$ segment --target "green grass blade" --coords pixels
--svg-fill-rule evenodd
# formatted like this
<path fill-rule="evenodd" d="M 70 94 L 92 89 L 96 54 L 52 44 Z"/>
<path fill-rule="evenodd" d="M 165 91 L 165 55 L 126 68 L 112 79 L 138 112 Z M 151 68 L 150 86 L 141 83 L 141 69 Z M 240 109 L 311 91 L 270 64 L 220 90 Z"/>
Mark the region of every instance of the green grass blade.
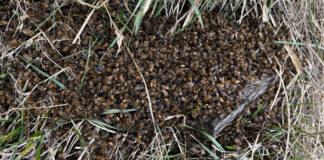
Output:
<path fill-rule="evenodd" d="M 144 17 L 145 16 L 138 16 L 137 18 L 136 16 L 135 23 L 135 34 L 137 34 L 139 30 L 140 26 L 141 23 Z"/>
<path fill-rule="evenodd" d="M 235 4 L 234 9 L 231 14 L 231 15 L 226 18 L 227 21 L 229 21 L 233 16 L 237 10 L 241 5 L 243 2 L 243 0 L 241 0 Z"/>
<path fill-rule="evenodd" d="M 304 116 L 303 114 L 298 114 L 300 113 L 293 112 L 293 113 L 301 118 L 305 123 L 311 127 L 311 128 L 316 129 L 312 124 L 312 123 L 307 120 Z"/>
<path fill-rule="evenodd" d="M 143 8 L 142 10 L 141 8 L 135 17 L 135 23 L 134 21 L 135 30 L 135 34 L 137 34 L 139 30 L 141 22 L 142 22 L 144 16 L 143 12 Z M 141 0 L 136 4 L 139 5 L 145 5 L 145 2 L 148 0 Z"/>
<path fill-rule="evenodd" d="M 86 74 L 88 71 L 88 65 L 90 60 L 91 54 L 91 41 L 90 39 L 89 44 L 88 55 L 85 67 L 85 71 L 83 75 L 79 86 L 79 89 L 80 91 L 83 85 Z"/>
<path fill-rule="evenodd" d="M 206 132 L 198 129 L 196 129 L 192 127 L 185 124 L 184 127 L 188 127 L 187 128 L 195 130 L 201 133 L 213 142 L 214 144 L 220 151 L 225 152 L 225 150 L 220 143 L 217 142 L 215 138 Z"/>
<path fill-rule="evenodd" d="M 88 51 L 89 50 L 83 50 L 79 51 L 71 55 L 69 55 L 65 57 L 58 59 L 60 62 L 60 60 L 64 60 L 73 56 L 75 56 L 80 53 Z M 94 43 L 91 47 L 92 49 L 94 46 L 97 42 L 100 36 L 101 35 L 97 36 L 97 37 Z"/>
<path fill-rule="evenodd" d="M 0 120 L 0 124 L 1 123 L 13 122 L 14 120 L 14 118 L 9 118 L 6 120 Z"/>
<path fill-rule="evenodd" d="M 190 136 L 199 143 L 203 148 L 204 149 L 215 159 L 218 160 L 220 159 L 215 153 L 208 149 L 208 147 L 207 147 L 203 144 L 197 139 L 192 135 Z"/>
<path fill-rule="evenodd" d="M 234 146 L 225 146 L 226 149 L 231 150 L 236 150 L 236 147 Z"/>
<path fill-rule="evenodd" d="M 117 109 L 111 109 L 103 112 L 100 114 L 111 114 L 120 113 L 124 113 L 133 112 L 137 110 L 136 108 L 132 109 L 127 109 L 123 110 Z"/>
<path fill-rule="evenodd" d="M 205 107 L 207 106 L 205 103 L 204 105 L 198 106 L 186 113 L 186 115 L 190 114 Z"/>
<path fill-rule="evenodd" d="M 81 50 L 83 51 L 79 51 L 71 55 L 69 55 L 65 57 L 59 59 L 59 61 L 62 60 L 64 60 L 73 56 L 75 56 L 80 53 L 88 51 L 89 50 Z"/>
<path fill-rule="evenodd" d="M 166 156 L 169 156 L 168 153 L 166 146 L 162 133 L 158 124 L 156 124 L 156 127 L 157 127 L 160 136 L 162 141 L 162 144 L 163 144 L 163 148 L 166 151 Z M 165 158 L 165 159 L 169 159 L 169 158 Z M 172 158 L 174 158 L 172 157 Z M 170 157 L 171 158 L 171 157 Z"/>
<path fill-rule="evenodd" d="M 110 50 L 116 43 L 118 38 L 116 37 L 113 41 L 109 46 L 107 50 Z M 126 25 L 127 26 L 132 19 L 134 15 L 132 14 L 130 18 L 128 20 L 125 25 Z M 140 3 L 138 3 L 135 8 L 133 12 L 136 13 L 136 12 L 140 5 Z M 107 54 L 103 54 L 100 59 L 99 62 L 101 62 L 105 56 Z M 120 33 L 121 32 L 122 34 L 125 29 L 126 29 L 125 26 L 121 29 Z M 143 0 L 139 0 L 141 1 Z"/>
<path fill-rule="evenodd" d="M 17 158 L 17 159 L 21 159 L 33 149 L 37 146 L 38 142 L 35 142 L 35 140 L 39 138 L 40 131 L 36 131 L 33 135 L 29 140 L 28 144 L 24 150 L 24 151 L 20 153 L 20 154 Z"/>
<path fill-rule="evenodd" d="M 194 10 L 202 27 L 203 29 L 204 27 L 204 26 L 202 18 L 199 10 L 197 6 L 196 7 L 193 1 L 194 0 L 189 0 L 189 2 L 190 2 L 193 7 L 194 5 Z"/>
<path fill-rule="evenodd" d="M 252 113 L 251 119 L 255 119 L 254 118 L 263 108 L 264 104 L 262 101 L 262 103 L 253 114 Z"/>
<path fill-rule="evenodd" d="M 117 19 L 117 23 L 121 23 L 123 26 L 123 28 L 126 28 L 129 32 L 132 36 L 133 34 L 133 33 L 130 28 L 129 30 L 129 27 L 127 27 L 126 23 L 125 23 L 118 17 L 112 14 L 111 17 L 112 15 L 112 17 Z"/>
<path fill-rule="evenodd" d="M 114 129 L 118 129 L 115 127 L 111 126 L 104 122 L 94 119 L 84 119 L 86 120 L 94 123 L 102 127 L 106 127 Z"/>
<path fill-rule="evenodd" d="M 25 92 L 28 86 L 28 82 L 30 81 L 27 80 L 24 85 L 22 91 Z"/>
<path fill-rule="evenodd" d="M 35 160 L 40 160 L 40 156 L 42 154 L 39 152 L 41 152 L 40 148 L 41 149 L 43 138 L 45 136 L 41 135 L 41 137 L 36 150 Z"/>
<path fill-rule="evenodd" d="M 100 37 L 100 35 L 98 35 L 95 40 L 93 44 L 92 43 L 91 48 L 93 48 L 96 44 Z"/>
<path fill-rule="evenodd" d="M 50 78 L 51 77 L 51 76 L 41 70 L 35 66 L 25 59 L 20 55 L 17 53 L 17 56 L 30 66 L 35 70 L 44 76 L 48 78 L 60 87 L 64 90 L 68 89 L 61 83 L 54 78 Z"/>
<path fill-rule="evenodd" d="M 74 127 L 73 130 L 76 134 L 77 135 L 81 146 L 81 150 L 83 150 L 84 146 L 84 143 L 81 135 L 79 131 Z"/>
<path fill-rule="evenodd" d="M 14 137 L 19 133 L 21 132 L 22 128 L 23 127 L 19 127 L 15 129 L 6 135 L 1 137 L 0 138 L 0 143 L 4 143 L 2 142 L 8 141 L 12 139 Z"/>
<path fill-rule="evenodd" d="M 24 150 L 17 158 L 17 159 L 21 159 L 27 154 L 34 148 L 37 146 L 37 142 L 33 142 L 35 143 L 28 144 L 26 148 Z"/>
<path fill-rule="evenodd" d="M 159 0 L 159 7 L 157 8 L 159 8 L 156 14 L 155 13 L 155 17 L 159 16 L 162 12 L 163 8 L 164 10 L 163 0 Z"/>
<path fill-rule="evenodd" d="M 209 11 L 210 12 L 214 9 L 218 1 L 219 0 L 214 0 L 213 4 L 210 6 Z"/>
<path fill-rule="evenodd" d="M 154 155 L 144 154 L 145 156 L 157 159 L 163 159 L 176 158 L 182 156 L 182 155 L 183 154 L 179 153 L 174 155 L 158 156 Z"/>
<path fill-rule="evenodd" d="M 40 27 L 42 27 L 55 13 L 59 10 L 60 10 L 61 7 L 64 6 L 67 0 L 64 0 L 62 4 L 51 13 L 52 14 L 48 16 L 43 22 L 39 24 L 36 30 L 34 30 L 34 32 L 38 31 Z"/>

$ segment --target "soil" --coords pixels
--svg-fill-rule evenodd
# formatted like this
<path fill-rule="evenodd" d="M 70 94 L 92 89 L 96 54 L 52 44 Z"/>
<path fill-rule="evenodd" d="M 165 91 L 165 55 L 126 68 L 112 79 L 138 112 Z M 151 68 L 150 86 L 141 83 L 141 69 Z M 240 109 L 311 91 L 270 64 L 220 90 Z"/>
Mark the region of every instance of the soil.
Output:
<path fill-rule="evenodd" d="M 155 122 L 159 127 L 166 143 L 173 142 L 169 147 L 170 155 L 180 153 L 178 145 L 174 140 L 175 133 L 187 151 L 187 157 L 207 157 L 207 154 L 190 135 L 194 135 L 205 145 L 212 148 L 209 140 L 198 132 L 184 127 L 184 116 L 185 124 L 212 134 L 214 118 L 223 118 L 239 107 L 244 101 L 242 94 L 248 85 L 266 75 L 276 75 L 277 62 L 282 63 L 286 54 L 280 45 L 275 43 L 274 40 L 287 36 L 282 31 L 274 35 L 274 30 L 270 25 L 257 23 L 261 21 L 248 16 L 240 25 L 226 20 L 219 13 L 213 12 L 203 16 L 204 29 L 197 20 L 191 26 L 172 36 L 165 36 L 174 23 L 172 17 L 162 26 L 163 16 L 144 20 L 137 35 L 133 35 L 126 29 L 123 33 L 131 53 L 123 46 L 117 55 L 118 45 L 108 48 L 115 38 L 115 33 L 104 8 L 96 10 L 80 37 L 81 41 L 73 46 L 72 42 L 91 9 L 78 3 L 68 2 L 43 24 L 45 19 L 53 14 L 54 6 L 46 0 L 38 2 L 28 1 L 28 6 L 22 6 L 28 15 L 26 18 L 21 12 L 14 16 L 15 5 L 11 4 L 0 6 L 2 44 L 14 51 L 18 46 L 24 45 L 11 55 L 6 55 L 2 60 L 1 73 L 11 73 L 0 80 L 1 89 L 0 108 L 2 113 L 18 106 L 21 101 L 21 92 L 31 93 L 23 105 L 27 108 L 67 104 L 49 109 L 32 109 L 27 111 L 31 117 L 44 116 L 48 117 L 46 128 L 51 129 L 59 123 L 83 118 L 96 119 L 118 128 L 117 133 L 109 133 L 103 130 L 97 131 L 96 127 L 86 122 L 82 129 L 82 135 L 87 143 L 95 137 L 94 143 L 90 147 L 91 159 L 104 159 L 116 150 L 115 146 L 119 146 L 119 151 L 125 158 L 138 157 L 149 145 L 156 136 L 143 81 L 130 56 L 132 54 L 146 81 L 152 104 Z M 281 119 L 281 113 L 277 105 L 270 107 L 277 90 L 276 84 L 268 88 L 265 94 L 249 104 L 244 111 L 217 136 L 217 140 L 224 146 L 235 146 L 237 150 L 246 146 L 248 142 L 254 142 L 256 135 Z M 48 79 L 22 60 L 24 59 L 49 75 L 53 75 L 66 68 L 64 72 L 56 75 L 55 79 L 66 86 L 66 90 L 51 81 L 41 82 Z M 117 12 L 121 8 L 123 3 L 111 2 L 108 10 L 125 22 L 130 14 Z M 45 148 L 69 130 L 73 125 L 67 123 L 52 135 L 53 141 L 46 144 Z M 137 109 L 133 112 L 104 115 L 100 113 L 110 109 Z M 261 104 L 265 107 L 251 120 L 243 124 L 243 120 L 249 119 Z M 41 32 L 41 38 L 35 38 L 31 43 L 23 44 L 28 40 Z M 81 151 L 75 150 L 76 154 L 72 155 L 71 160 L 81 155 Z M 88 48 L 93 45 L 88 61 Z M 65 153 L 58 153 L 57 158 L 63 158 Z M 118 27 L 123 28 L 122 23 L 117 23 Z M 260 140 L 266 136 L 261 133 Z"/>

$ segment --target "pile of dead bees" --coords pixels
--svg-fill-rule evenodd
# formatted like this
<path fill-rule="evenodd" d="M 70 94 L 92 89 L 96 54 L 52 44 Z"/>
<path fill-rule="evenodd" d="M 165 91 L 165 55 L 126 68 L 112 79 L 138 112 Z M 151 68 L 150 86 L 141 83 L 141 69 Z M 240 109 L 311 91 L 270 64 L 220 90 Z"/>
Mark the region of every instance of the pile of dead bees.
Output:
<path fill-rule="evenodd" d="M 9 76 L 1 80 L 1 84 L 5 87 L 6 92 L 1 92 L 0 104 L 1 110 L 5 111 L 19 104 L 17 88 L 26 92 L 32 91 L 25 104 L 30 107 L 49 105 L 68 104 L 63 106 L 48 110 L 31 110 L 30 114 L 37 115 L 49 113 L 48 117 L 53 126 L 56 121 L 66 121 L 73 118 L 88 118 L 97 119 L 128 133 L 129 141 L 124 143 L 124 153 L 130 153 L 138 145 L 148 144 L 155 135 L 145 88 L 142 78 L 129 55 L 133 55 L 136 62 L 146 81 L 152 104 L 155 121 L 161 129 L 166 141 L 172 140 L 172 136 L 167 128 L 174 127 L 188 136 L 190 131 L 183 127 L 183 116 L 186 120 L 186 124 L 202 130 L 212 131 L 212 121 L 216 118 L 224 118 L 235 110 L 244 102 L 242 95 L 247 85 L 256 80 L 260 80 L 264 75 L 275 75 L 274 69 L 278 66 L 274 58 L 281 59 L 284 55 L 282 47 L 273 41 L 277 38 L 285 35 L 279 32 L 275 37 L 271 26 L 257 23 L 248 19 L 239 25 L 227 22 L 214 12 L 204 17 L 204 29 L 198 22 L 173 36 L 163 37 L 172 24 L 166 24 L 162 28 L 158 21 L 151 21 L 143 24 L 137 36 L 124 32 L 130 52 L 123 46 L 120 53 L 116 54 L 117 46 L 107 49 L 114 39 L 113 33 L 109 26 L 108 18 L 100 16 L 101 11 L 94 15 L 81 37 L 81 42 L 75 45 L 71 45 L 74 35 L 71 30 L 78 30 L 83 21 L 81 17 L 71 16 L 83 11 L 87 13 L 86 7 L 80 8 L 75 5 L 71 10 L 67 7 L 61 11 L 66 14 L 57 13 L 58 24 L 47 33 L 50 40 L 55 40 L 54 47 L 44 41 L 19 50 L 19 54 L 30 63 L 50 75 L 54 74 L 68 68 L 56 76 L 56 80 L 62 83 L 67 88 L 64 90 L 53 82 L 40 83 L 35 89 L 35 86 L 46 78 L 16 55 L 12 61 L 8 61 L 2 69 L 10 68 L 13 77 L 17 79 L 17 84 L 12 83 Z M 217 140 L 223 144 L 240 146 L 244 144 L 240 139 L 244 136 L 248 137 L 253 136 L 253 130 L 247 130 L 241 122 L 244 117 L 249 117 L 257 107 L 258 102 L 249 104 L 241 115 L 229 125 Z M 94 144 L 97 155 L 105 154 L 111 145 L 101 145 L 117 143 L 119 139 L 104 132 L 97 137 L 98 143 Z M 277 114 L 276 107 L 270 112 L 261 111 L 252 123 L 266 123 L 270 126 Z M 101 113 L 110 109 L 136 109 L 136 111 L 127 113 L 102 115 Z M 272 85 L 261 99 L 265 105 L 269 105 L 275 90 Z M 27 39 L 32 37 L 22 33 L 17 33 L 12 43 L 17 43 L 21 37 Z M 89 132 L 95 128 L 90 125 L 83 134 L 84 138 L 94 136 Z M 167 117 L 182 115 L 180 118 L 166 119 Z M 187 148 L 193 147 L 193 142 L 188 141 Z M 12 27 L 19 24 L 13 20 Z M 64 133 L 63 128 L 57 135 Z M 103 61 L 99 60 L 104 55 Z"/>

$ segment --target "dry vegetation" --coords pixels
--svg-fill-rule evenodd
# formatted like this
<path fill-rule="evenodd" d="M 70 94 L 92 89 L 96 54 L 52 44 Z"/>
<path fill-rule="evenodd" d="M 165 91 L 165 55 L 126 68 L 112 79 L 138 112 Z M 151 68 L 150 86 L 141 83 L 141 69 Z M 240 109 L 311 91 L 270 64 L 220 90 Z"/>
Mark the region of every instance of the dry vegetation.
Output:
<path fill-rule="evenodd" d="M 139 30 L 144 16 L 149 17 L 163 11 L 168 16 L 176 16 L 177 21 L 174 26 L 170 28 L 169 34 L 171 35 L 183 27 L 189 26 L 193 19 L 198 20 L 203 28 L 204 23 L 201 18 L 201 14 L 205 14 L 214 9 L 221 10 L 224 16 L 231 19 L 236 19 L 238 24 L 247 16 L 257 17 L 259 20 L 274 26 L 274 33 L 279 32 L 284 27 L 288 28 L 291 41 L 283 39 L 276 42 L 281 43 L 289 54 L 284 60 L 293 62 L 296 72 L 285 72 L 294 78 L 286 85 L 282 79 L 280 79 L 277 95 L 284 92 L 283 97 L 276 96 L 271 107 L 280 103 L 284 114 L 282 119 L 277 119 L 280 125 L 268 130 L 266 134 L 270 137 L 268 145 L 264 145 L 258 137 L 247 146 L 239 151 L 222 151 L 217 143 L 213 143 L 214 149 L 219 151 L 217 155 L 206 148 L 206 152 L 210 152 L 210 158 L 224 157 L 222 158 L 260 159 L 274 152 L 279 155 L 270 155 L 275 159 L 324 159 L 323 139 L 324 135 L 323 126 L 324 78 L 323 73 L 324 65 L 323 61 L 324 31 L 324 1 L 313 1 L 309 0 L 297 1 L 290 1 L 268 0 L 269 2 L 241 0 L 235 1 L 231 0 L 219 2 L 214 0 L 201 1 L 197 0 L 188 0 L 192 6 L 187 12 L 183 13 L 183 6 L 188 1 L 182 0 L 177 1 L 173 0 L 145 0 L 138 2 L 138 7 L 133 10 L 127 9 L 135 23 L 127 25 L 134 25 L 135 33 Z M 90 147 L 95 139 L 84 139 L 80 134 L 86 122 L 97 127 L 91 133 L 96 134 L 100 129 L 110 132 L 115 132 L 113 128 L 95 120 L 83 119 L 76 122 L 72 121 L 72 128 L 50 146 L 46 146 L 47 150 L 40 152 L 42 147 L 52 140 L 51 135 L 59 130 L 60 126 L 65 124 L 54 125 L 52 129 L 48 129 L 46 118 L 40 116 L 29 118 L 28 111 L 35 108 L 24 108 L 24 103 L 33 90 L 24 93 L 24 87 L 15 86 L 16 91 L 20 98 L 20 104 L 7 110 L 0 109 L 0 144 L 4 144 L 0 150 L 0 159 L 40 158 L 44 156 L 49 159 L 69 157 L 73 148 L 81 149 L 82 153 L 79 159 L 88 159 L 90 154 Z M 147 147 L 147 151 L 142 153 L 139 159 L 169 159 L 175 158 L 185 159 L 180 156 L 192 151 L 186 150 L 184 142 L 180 142 L 179 133 L 174 127 L 169 129 L 173 136 L 173 141 L 165 143 L 162 138 L 161 131 L 155 123 L 155 118 L 153 112 L 149 93 L 144 76 L 140 73 L 144 84 L 151 116 L 152 122 L 156 127 L 152 128 L 156 136 Z M 1 60 L 15 56 L 15 52 L 25 47 L 33 47 L 32 43 L 41 47 L 40 40 L 48 41 L 55 51 L 55 47 L 43 31 L 36 30 L 32 37 L 16 48 L 5 44 L 0 34 L 0 44 Z M 71 43 L 77 43 L 81 34 L 97 8 L 105 8 L 111 20 L 110 14 L 106 6 L 110 1 L 99 1 L 93 5 L 80 0 L 74 1 L 92 9 L 78 31 L 75 31 L 75 40 Z M 22 15 L 10 17 L 12 19 L 19 18 L 21 28 L 24 24 L 24 20 L 30 15 L 22 8 L 29 1 L 17 0 L 9 0 Z M 114 149 L 109 151 L 109 157 L 113 159 L 123 159 L 123 154 L 119 148 L 125 140 L 128 134 L 122 134 L 119 143 L 114 144 Z M 64 89 L 65 86 L 53 78 L 60 73 L 70 75 L 69 67 L 65 68 L 60 67 L 60 71 L 53 75 L 46 75 L 47 79 L 33 87 L 52 81 Z M 112 20 L 110 25 L 115 29 L 116 41 L 118 48 L 123 47 L 124 43 L 123 31 L 127 28 L 125 27 L 121 31 Z M 175 155 L 167 155 L 166 147 L 175 142 L 179 147 L 180 153 Z M 53 14 L 60 11 L 60 6 L 64 5 L 67 0 L 57 0 L 48 5 L 53 5 L 57 8 Z M 10 70 L 1 65 L 1 76 L 10 76 Z M 283 65 L 276 72 L 280 78 L 287 67 Z M 132 56 L 132 48 L 127 48 L 127 52 L 131 57 L 139 72 L 141 72 Z M 43 108 L 55 108 L 69 104 L 53 105 L 44 104 Z M 17 80 L 12 77 L 12 83 L 17 84 Z M 133 155 L 139 154 L 135 149 Z M 81 146 L 76 146 L 77 143 L 84 144 Z M 171 119 L 180 117 L 167 117 Z M 213 138 L 209 137 L 212 144 Z M 2 35 L 7 31 L 1 31 Z M 200 144 L 199 140 L 193 137 Z M 127 0 L 122 1 L 127 4 Z M 1 4 L 8 3 L 2 1 Z"/>

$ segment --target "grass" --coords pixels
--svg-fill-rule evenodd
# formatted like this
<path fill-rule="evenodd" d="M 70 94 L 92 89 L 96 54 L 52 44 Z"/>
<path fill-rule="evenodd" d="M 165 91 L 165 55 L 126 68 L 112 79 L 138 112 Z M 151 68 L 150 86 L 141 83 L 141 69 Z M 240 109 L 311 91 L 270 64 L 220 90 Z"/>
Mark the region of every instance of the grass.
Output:
<path fill-rule="evenodd" d="M 4 136 L 0 137 L 0 143 L 2 143 L 6 141 L 9 141 L 10 140 L 21 132 L 22 128 L 23 127 L 19 127 L 13 130 L 8 134 Z"/>
<path fill-rule="evenodd" d="M 113 130 L 110 129 L 114 129 L 117 130 L 117 128 L 107 124 L 104 122 L 94 119 L 86 119 L 89 123 L 99 128 L 108 132 L 115 133 L 117 132 Z"/>
<path fill-rule="evenodd" d="M 182 155 L 180 152 L 179 154 L 171 155 L 161 156 L 157 156 L 153 155 L 145 154 L 145 156 L 157 159 L 167 159 L 181 157 Z"/>
<path fill-rule="evenodd" d="M 38 25 L 36 26 L 38 26 L 37 29 L 34 30 L 34 32 L 37 32 L 39 29 L 40 28 L 52 17 L 56 14 L 56 12 L 60 10 L 60 8 L 64 6 L 67 1 L 68 0 L 64 0 L 61 5 L 54 10 L 45 20 Z"/>
<path fill-rule="evenodd" d="M 87 60 L 85 66 L 85 70 L 83 75 L 79 86 L 79 90 L 81 90 L 83 85 L 86 74 L 88 71 L 89 70 L 88 67 L 91 55 L 91 42 L 89 42 L 89 46 Z"/>
<path fill-rule="evenodd" d="M 85 66 L 85 70 L 79 86 L 79 90 L 81 90 L 83 85 L 86 74 L 88 72 L 89 68 L 88 68 L 91 55 L 91 50 L 92 48 L 97 42 L 100 37 L 101 36 L 97 36 L 97 38 L 95 40 L 93 45 L 91 45 L 91 39 L 89 42 L 89 46 L 87 60 Z"/>
<path fill-rule="evenodd" d="M 231 11 L 231 14 L 225 19 L 228 21 L 232 19 L 235 13 L 239 8 L 242 4 L 244 0 L 240 0 L 236 3 L 235 4 L 233 11 Z"/>
<path fill-rule="evenodd" d="M 282 101 L 283 118 L 279 124 L 266 129 L 266 138 L 260 141 L 260 143 L 269 142 L 269 145 L 263 146 L 263 149 L 274 150 L 278 155 L 279 159 L 324 159 L 322 136 L 321 138 L 322 129 L 320 120 L 323 118 L 321 96 L 322 96 L 321 89 L 323 82 L 322 70 L 323 66 L 322 60 L 324 47 L 320 40 L 324 38 L 317 32 L 324 29 L 321 19 L 324 19 L 323 7 L 323 3 L 319 1 L 296 1 L 292 2 L 288 5 L 281 1 L 275 1 L 271 0 L 268 14 L 272 15 L 276 21 L 285 25 L 292 34 L 292 38 L 288 40 L 276 40 L 277 44 L 290 45 L 300 58 L 306 62 L 300 75 L 289 74 L 296 76 L 296 80 L 289 85 L 281 84 L 280 88 L 284 88 L 288 91 L 278 90 L 285 96 Z M 35 159 L 47 159 L 46 155 L 50 156 L 49 149 L 53 149 L 57 153 L 65 147 L 72 147 L 76 144 L 70 142 L 69 138 L 79 141 L 82 151 L 86 152 L 90 143 L 83 139 L 81 126 L 83 121 L 87 122 L 96 127 L 107 132 L 115 134 L 121 130 L 97 119 L 77 119 L 63 122 L 59 122 L 51 129 L 46 131 L 41 125 L 46 125 L 46 119 L 51 117 L 38 117 L 39 119 L 28 115 L 28 111 L 24 110 L 24 96 L 20 94 L 18 100 L 23 103 L 18 107 L 22 107 L 21 112 L 16 110 L 4 119 L 0 119 L 0 126 L 8 125 L 11 126 L 0 135 L 0 152 L 10 153 L 9 159 L 18 159 L 23 158 L 33 153 Z M 165 10 L 170 8 L 173 0 L 140 0 L 134 5 L 129 5 L 132 13 L 127 20 L 125 10 L 114 12 L 121 14 L 121 20 L 116 14 L 111 14 L 114 20 L 123 26 L 120 32 L 123 33 L 125 29 L 134 36 L 139 32 L 144 19 L 149 19 L 153 15 L 156 17 L 164 14 Z M 260 159 L 264 158 L 259 152 L 261 148 L 256 149 L 256 144 L 249 146 L 240 150 L 234 146 L 224 146 L 217 142 L 215 137 L 202 130 L 196 129 L 186 124 L 183 126 L 191 131 L 189 132 L 196 132 L 203 135 L 214 148 L 223 154 L 221 156 L 216 154 L 212 150 L 193 135 L 191 137 L 197 145 L 201 146 L 212 158 L 219 159 L 223 157 L 236 155 L 236 158 L 249 158 L 254 157 Z M 150 154 L 144 153 L 144 159 L 173 159 L 185 157 L 188 150 L 181 148 L 185 142 L 174 134 L 175 138 L 170 141 L 166 141 L 163 137 L 161 129 L 156 123 L 157 132 L 157 138 L 152 141 L 153 146 L 145 146 L 151 149 Z M 177 36 L 176 34 L 189 27 L 197 18 L 202 28 L 207 22 L 202 22 L 202 15 L 216 8 L 220 8 L 218 0 L 207 0 L 200 6 L 194 5 L 198 2 L 194 0 L 188 0 L 188 5 L 195 15 L 186 22 L 185 21 L 187 15 L 177 23 L 187 23 L 175 31 L 172 35 Z M 66 125 L 71 127 L 69 135 L 63 138 L 44 152 L 44 146 L 49 140 L 48 135 L 51 135 L 54 130 Z M 227 7 L 225 12 L 230 14 L 226 17 L 227 21 L 238 17 L 234 14 L 240 9 L 251 10 L 254 6 L 241 6 L 247 1 L 243 0 L 230 1 L 223 2 L 225 6 L 232 6 L 232 8 Z M 99 38 L 98 36 L 93 44 L 89 43 L 89 48 L 59 59 L 64 60 L 77 55 L 83 52 L 87 52 L 87 61 L 84 67 L 85 71 L 79 86 L 79 90 L 81 90 L 85 80 L 86 74 L 89 69 L 89 63 L 91 56 L 91 50 Z M 35 66 L 17 53 L 17 57 L 23 61 L 35 71 L 47 78 L 64 90 L 68 89 L 62 83 L 55 79 L 53 75 L 49 75 Z M 59 11 L 63 6 L 67 5 L 67 0 L 64 0 L 53 10 L 45 20 L 38 24 L 35 33 Z M 131 108 L 122 110 L 117 108 L 104 111 L 102 114 L 121 114 L 125 113 L 136 112 L 137 108 Z M 169 149 L 170 143 L 177 144 L 182 152 L 170 154 Z M 1 70 L 0 79 L 11 79 L 10 70 Z M 267 108 L 262 103 L 248 120 L 251 120 L 258 115 L 260 111 Z M 193 110 L 186 113 L 188 115 L 207 106 L 208 105 L 196 106 Z M 109 50 L 116 44 L 118 38 L 117 36 L 109 46 Z M 104 6 L 109 15 L 109 3 Z M 23 91 L 27 89 L 28 80 L 23 87 Z M 98 60 L 103 62 L 105 54 Z M 294 92 L 286 92 L 299 90 L 298 95 Z M 163 15 L 167 18 L 172 15 Z M 19 8 L 13 12 L 18 13 Z M 5 117 L 1 112 L 0 117 Z M 38 130 L 30 130 L 35 127 Z M 281 69 L 285 70 L 284 64 Z M 256 13 L 251 12 L 255 17 Z M 285 145 L 278 146 L 278 143 Z M 277 13 L 282 13 L 282 15 L 277 15 Z M 0 41 L 0 51 L 2 45 Z M 73 123 L 78 121 L 78 125 Z M 31 48 L 36 45 L 30 45 Z M 176 15 L 180 17 L 184 15 Z M 291 114 L 288 114 L 288 109 Z M 22 4 L 26 2 L 21 1 Z"/>
<path fill-rule="evenodd" d="M 220 159 L 220 157 L 219 157 L 207 147 L 203 144 L 196 138 L 192 135 L 191 136 L 192 138 L 200 144 L 203 148 L 205 150 L 215 159 Z"/>
<path fill-rule="evenodd" d="M 126 109 L 122 110 L 118 109 L 113 109 L 107 110 L 101 113 L 102 114 L 110 114 L 121 113 L 125 113 L 137 111 L 137 109 L 133 108 L 135 109 Z"/>
<path fill-rule="evenodd" d="M 306 44 L 302 42 L 296 42 L 282 41 L 276 41 L 276 43 L 281 44 L 286 44 L 300 46 L 308 46 L 316 48 L 323 50 L 324 50 L 324 47 L 322 47 L 316 44 Z"/>
<path fill-rule="evenodd" d="M 225 150 L 220 143 L 217 142 L 215 138 L 206 132 L 201 130 L 199 130 L 187 125 L 183 126 L 190 129 L 192 129 L 199 132 L 205 136 L 215 145 L 218 150 L 218 151 L 223 152 L 225 152 Z"/>
<path fill-rule="evenodd" d="M 39 72 L 39 73 L 47 78 L 48 78 L 56 84 L 61 88 L 64 90 L 68 89 L 67 88 L 67 87 L 58 81 L 54 78 L 51 77 L 53 76 L 48 75 L 48 74 L 41 70 L 40 69 L 29 62 L 27 60 L 17 53 L 17 56 L 31 67 L 36 71 Z"/>
<path fill-rule="evenodd" d="M 206 107 L 207 105 L 206 104 L 204 105 L 198 106 L 186 113 L 186 115 L 188 115 L 196 111 Z"/>
<path fill-rule="evenodd" d="M 204 27 L 203 21 L 201 15 L 201 14 L 198 8 L 195 4 L 193 0 L 189 0 L 189 1 L 193 7 L 195 12 L 202 27 L 203 29 Z"/>

